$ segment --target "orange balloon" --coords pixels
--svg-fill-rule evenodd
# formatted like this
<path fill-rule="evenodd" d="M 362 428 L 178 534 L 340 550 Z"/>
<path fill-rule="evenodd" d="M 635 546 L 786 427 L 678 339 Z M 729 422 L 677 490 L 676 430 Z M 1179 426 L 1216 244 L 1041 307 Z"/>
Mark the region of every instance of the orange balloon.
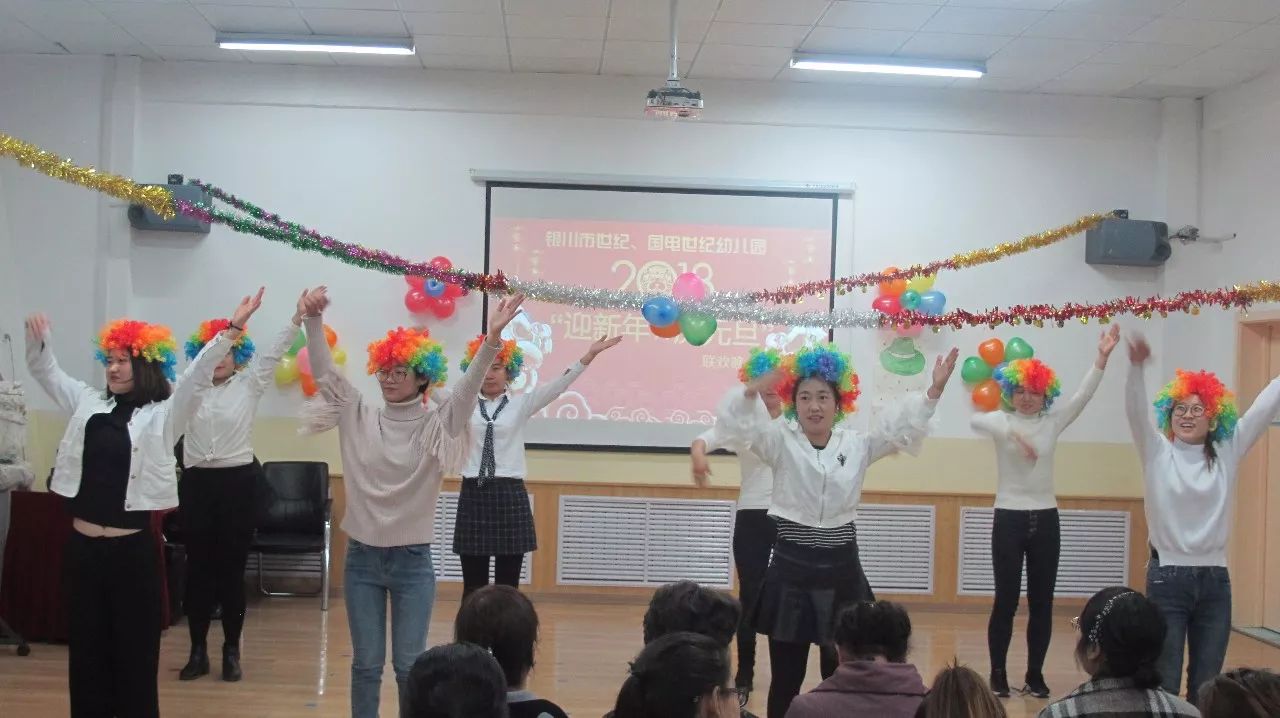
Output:
<path fill-rule="evenodd" d="M 904 279 L 888 280 L 878 283 L 879 295 L 896 297 L 901 295 L 907 288 L 907 281 Z M 899 268 L 890 266 L 886 268 L 883 273 L 887 274 L 899 271 Z"/>
<path fill-rule="evenodd" d="M 979 346 L 979 356 L 989 365 L 994 367 L 1003 362 L 1005 353 L 1003 342 L 997 338 L 993 338 L 983 342 Z"/>
<path fill-rule="evenodd" d="M 305 396 L 310 397 L 316 394 L 317 388 L 314 378 L 306 375 L 300 375 L 302 389 Z"/>
<path fill-rule="evenodd" d="M 681 334 L 681 330 L 679 322 L 674 322 L 664 327 L 657 327 L 651 324 L 649 326 L 652 333 L 657 336 L 663 338 L 673 338 Z"/>
<path fill-rule="evenodd" d="M 972 394 L 972 400 L 975 406 L 982 411 L 987 412 L 993 411 L 1000 407 L 1001 395 L 999 384 L 993 379 L 989 379 L 974 387 Z"/>
<path fill-rule="evenodd" d="M 327 343 L 330 348 L 336 347 L 337 340 L 337 336 L 335 331 L 330 326 L 326 324 L 324 328 Z"/>

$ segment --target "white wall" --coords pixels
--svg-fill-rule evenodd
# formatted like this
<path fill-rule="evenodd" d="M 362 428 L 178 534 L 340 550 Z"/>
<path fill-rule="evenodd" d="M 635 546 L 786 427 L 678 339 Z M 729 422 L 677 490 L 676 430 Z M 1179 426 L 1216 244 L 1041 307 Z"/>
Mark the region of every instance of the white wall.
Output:
<path fill-rule="evenodd" d="M 416 72 L 190 63 L 141 63 L 132 172 L 152 182 L 173 171 L 200 177 L 328 233 L 418 259 L 446 253 L 461 267 L 481 266 L 484 216 L 483 189 L 468 180 L 469 168 L 855 182 L 852 218 L 842 229 L 838 274 L 922 261 L 1019 237 L 1094 211 L 1123 207 L 1144 218 L 1161 209 L 1156 180 L 1162 109 L 1155 102 L 934 91 L 838 84 L 781 86 L 753 83 L 701 83 L 709 108 L 701 123 L 656 124 L 640 118 L 639 103 L 650 83 L 644 79 Z M 130 251 L 130 312 L 170 324 L 182 335 L 203 317 L 227 313 L 236 297 L 263 282 L 271 288 L 257 335 L 287 317 L 299 287 L 327 282 L 336 300 L 330 317 L 359 370 L 365 343 L 389 326 L 412 321 L 401 305 L 403 282 L 217 228 L 208 238 L 136 234 Z M 1162 275 L 1156 270 L 1095 269 L 1084 264 L 1082 238 L 995 265 L 939 277 L 951 306 L 978 309 L 1013 303 L 1076 301 L 1161 291 Z M 17 218 L 16 241 L 39 231 L 92 244 L 87 194 L 8 167 L 8 184 L 40 209 Z M 1023 335 L 1060 371 L 1069 392 L 1092 358 L 1097 328 L 1076 325 L 1061 329 L 970 330 L 953 339 L 966 355 L 985 337 Z M 44 120 L 64 94 L 86 124 L 103 105 L 101 83 L 81 100 L 60 84 L 54 99 L 27 97 L 28 112 L 12 120 L 0 102 L 0 126 L 54 149 L 73 150 L 80 127 L 51 128 Z M 91 330 L 83 298 L 68 290 L 52 257 L 67 255 L 65 243 L 43 247 L 23 285 L 23 302 L 51 307 L 61 323 L 76 323 L 76 342 Z M 1069 440 L 1128 441 L 1119 400 L 1121 372 L 1114 371 Z M 68 83 L 92 85 L 97 66 L 71 68 L 34 58 L 0 74 L 0 97 L 74 74 Z M 452 320 L 432 325 L 454 353 L 478 326 L 479 300 L 471 298 Z M 942 411 L 941 436 L 967 436 L 967 400 L 956 390 Z M 869 379 L 880 341 L 859 332 L 842 338 L 855 346 L 858 365 Z M 294 388 L 267 397 L 267 414 L 292 414 L 298 391 Z M 850 298 L 866 307 L 870 295 Z"/>

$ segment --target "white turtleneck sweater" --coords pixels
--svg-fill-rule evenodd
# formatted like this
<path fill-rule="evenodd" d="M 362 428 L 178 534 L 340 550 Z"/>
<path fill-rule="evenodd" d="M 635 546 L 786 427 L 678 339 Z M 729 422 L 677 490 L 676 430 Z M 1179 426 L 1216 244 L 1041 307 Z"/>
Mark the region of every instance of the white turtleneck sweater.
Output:
<path fill-rule="evenodd" d="M 500 348 L 484 342 L 453 394 L 465 398 L 464 402 L 447 399 L 437 408 L 429 411 L 419 397 L 407 402 L 369 406 L 345 377 L 335 371 L 320 317 L 306 317 L 305 323 L 310 361 L 319 393 L 304 409 L 304 431 L 316 432 L 338 427 L 347 505 L 341 526 L 349 536 L 362 543 L 380 548 L 433 542 L 436 503 L 445 470 L 456 471 L 468 451 L 467 425 L 474 407 L 470 398 L 478 393 L 485 374 Z"/>
<path fill-rule="evenodd" d="M 997 458 L 997 489 L 994 506 L 998 509 L 1029 511 L 1057 508 L 1053 472 L 1056 446 L 1060 435 L 1080 414 L 1099 386 L 1104 373 L 1095 366 L 1091 368 L 1070 400 L 1048 412 L 1030 418 L 1015 412 L 997 411 L 973 414 L 970 426 L 977 432 L 991 436 L 995 442 Z M 1035 449 L 1038 458 L 1029 460 L 1020 444 L 1012 437 L 1018 434 Z"/>
<path fill-rule="evenodd" d="M 1241 417 L 1233 436 L 1214 446 L 1218 458 L 1209 467 L 1202 446 L 1164 437 L 1153 424 L 1152 406 L 1147 397 L 1143 366 L 1132 364 L 1126 379 L 1125 407 L 1132 434 L 1144 467 L 1145 507 L 1150 543 L 1159 552 L 1161 565 L 1192 566 L 1225 566 L 1238 465 L 1249 449 L 1263 434 L 1280 409 L 1280 377 L 1273 379 Z"/>

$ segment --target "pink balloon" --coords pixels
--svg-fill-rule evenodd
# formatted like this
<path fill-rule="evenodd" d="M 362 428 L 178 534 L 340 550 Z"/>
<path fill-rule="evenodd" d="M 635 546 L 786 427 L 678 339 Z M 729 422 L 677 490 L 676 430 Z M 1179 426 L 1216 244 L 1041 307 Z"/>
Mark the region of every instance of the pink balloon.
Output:
<path fill-rule="evenodd" d="M 405 295 L 404 302 L 407 309 L 411 312 L 417 314 L 425 313 L 430 310 L 434 299 L 419 289 L 411 289 Z"/>
<path fill-rule="evenodd" d="M 706 286 L 702 279 L 695 274 L 690 272 L 686 272 L 678 276 L 674 283 L 673 292 L 673 296 L 679 300 L 687 300 L 696 301 L 701 300 L 705 297 L 706 291 Z"/>
<path fill-rule="evenodd" d="M 876 310 L 888 315 L 895 315 L 901 311 L 901 306 L 897 296 L 885 295 L 881 295 L 872 301 L 872 308 Z"/>
<path fill-rule="evenodd" d="M 920 336 L 925 326 L 917 324 L 904 327 L 900 326 L 895 328 L 896 336 L 914 338 Z"/>
<path fill-rule="evenodd" d="M 453 315 L 456 309 L 456 305 L 454 299 L 447 297 L 434 298 L 434 302 L 431 308 L 432 313 L 438 318 L 443 319 L 447 318 Z"/>
<path fill-rule="evenodd" d="M 404 279 L 406 283 L 410 288 L 419 290 L 423 289 L 424 277 L 412 275 L 405 275 Z"/>
<path fill-rule="evenodd" d="M 308 347 L 303 347 L 297 354 L 295 358 L 296 365 L 300 373 L 304 376 L 311 377 L 313 372 L 310 364 Z"/>

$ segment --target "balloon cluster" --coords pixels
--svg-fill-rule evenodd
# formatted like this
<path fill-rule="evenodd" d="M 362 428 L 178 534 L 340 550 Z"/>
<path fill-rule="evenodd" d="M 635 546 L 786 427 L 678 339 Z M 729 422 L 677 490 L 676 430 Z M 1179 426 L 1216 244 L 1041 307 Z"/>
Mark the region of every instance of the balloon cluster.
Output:
<path fill-rule="evenodd" d="M 305 333 L 300 330 L 293 343 L 277 365 L 275 371 L 275 380 L 278 385 L 283 387 L 300 380 L 304 395 L 309 397 L 314 395 L 317 390 L 306 344 Z M 335 331 L 328 325 L 324 325 L 326 341 L 332 353 L 333 362 L 340 366 L 345 365 L 348 357 L 344 349 L 337 347 L 338 337 Z"/>
<path fill-rule="evenodd" d="M 976 408 L 986 412 L 993 411 L 1001 407 L 1002 400 L 1001 389 L 993 375 L 1004 363 L 1018 359 L 1028 359 L 1034 357 L 1034 351 L 1030 344 L 1021 338 L 1015 336 L 1006 344 L 994 337 L 981 343 L 978 348 L 979 355 L 966 358 L 961 366 L 961 378 L 970 390 L 973 403 Z"/>
<path fill-rule="evenodd" d="M 409 287 L 404 298 L 404 304 L 411 313 L 418 314 L 430 313 L 441 320 L 453 315 L 456 310 L 455 299 L 467 295 L 467 290 L 459 284 L 449 283 L 437 279 L 407 274 L 404 278 Z M 429 261 L 430 266 L 442 271 L 450 271 L 453 266 L 450 260 L 443 256 L 438 256 Z"/>
<path fill-rule="evenodd" d="M 675 300 L 690 301 L 701 301 L 706 297 L 707 289 L 705 282 L 694 273 L 686 272 L 677 277 L 673 286 L 673 299 L 663 296 L 652 297 L 643 304 L 642 313 L 654 335 L 664 338 L 672 338 L 681 334 L 691 346 L 700 346 L 706 343 L 717 329 L 717 321 L 713 315 L 693 312 L 683 312 Z"/>
<path fill-rule="evenodd" d="M 942 292 L 933 289 L 937 275 L 925 275 L 904 279 L 892 279 L 880 282 L 878 286 L 878 294 L 871 304 L 873 309 L 891 318 L 897 316 L 904 310 L 918 312 L 927 316 L 937 316 L 943 314 L 946 304 L 946 297 Z M 922 324 L 900 323 L 890 319 L 885 325 L 893 327 L 899 336 L 910 337 L 919 336 L 923 329 Z M 893 275 L 901 271 L 895 267 L 889 267 L 882 274 Z"/>

